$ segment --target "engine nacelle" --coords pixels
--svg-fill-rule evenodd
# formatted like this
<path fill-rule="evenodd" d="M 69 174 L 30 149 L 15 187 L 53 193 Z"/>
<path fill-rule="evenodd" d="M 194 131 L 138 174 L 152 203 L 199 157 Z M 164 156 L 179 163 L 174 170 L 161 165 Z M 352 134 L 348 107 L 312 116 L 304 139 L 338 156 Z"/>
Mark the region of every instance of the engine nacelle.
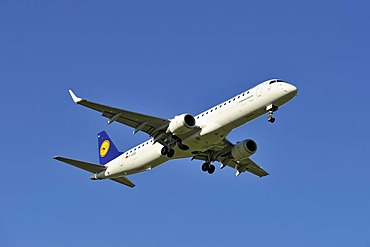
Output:
<path fill-rule="evenodd" d="M 253 140 L 249 139 L 239 142 L 238 141 L 232 149 L 231 152 L 232 157 L 237 160 L 241 160 L 249 157 L 254 154 L 257 150 L 257 145 Z"/>
<path fill-rule="evenodd" d="M 180 135 L 185 133 L 189 131 L 194 127 L 195 127 L 196 120 L 195 119 L 192 115 L 188 114 L 184 114 L 177 116 L 173 119 L 171 121 L 168 127 L 167 132 L 168 133 L 169 132 L 175 135 Z"/>

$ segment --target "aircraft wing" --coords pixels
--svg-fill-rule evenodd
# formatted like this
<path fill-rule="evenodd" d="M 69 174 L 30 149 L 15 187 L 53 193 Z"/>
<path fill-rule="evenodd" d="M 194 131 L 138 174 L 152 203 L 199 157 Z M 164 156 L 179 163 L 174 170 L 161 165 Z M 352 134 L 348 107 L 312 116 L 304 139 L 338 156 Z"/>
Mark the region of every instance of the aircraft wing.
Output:
<path fill-rule="evenodd" d="M 92 102 L 85 99 L 79 98 L 70 90 L 69 91 L 70 95 L 75 103 L 97 111 L 102 113 L 102 117 L 103 116 L 109 119 L 108 124 L 109 124 L 115 121 L 119 122 L 123 124 L 131 127 L 135 129 L 134 132 L 143 131 L 151 136 L 155 136 L 162 130 L 167 128 L 170 122 L 169 120 L 155 117 L 133 112 L 104 105 L 97 103 Z"/>
<path fill-rule="evenodd" d="M 233 160 L 227 164 L 228 166 L 233 168 L 237 170 L 237 175 L 246 171 L 247 171 L 260 177 L 263 177 L 269 175 L 268 173 L 259 166 L 253 161 L 249 158 L 248 158 L 238 161 Z"/>
<path fill-rule="evenodd" d="M 95 174 L 96 173 L 100 172 L 106 169 L 106 167 L 100 165 L 89 163 L 82 161 L 76 160 L 58 156 L 57 156 L 53 158 L 55 159 L 68 164 L 79 168 L 90 172 Z M 135 187 L 135 184 L 133 183 L 127 178 L 123 176 L 122 177 L 114 178 L 110 179 L 112 180 L 119 183 L 123 184 L 132 188 L 133 187 Z"/>
<path fill-rule="evenodd" d="M 232 149 L 234 145 L 226 139 L 225 139 L 219 143 L 209 150 L 205 152 L 201 152 L 195 155 L 193 159 L 203 160 L 206 161 L 210 156 L 214 160 L 222 163 L 221 169 L 227 166 L 235 169 L 237 177 L 241 173 L 247 171 L 260 177 L 268 176 L 269 174 L 259 166 L 252 160 L 248 158 L 240 160 L 237 160 L 230 158 L 231 149 Z"/>

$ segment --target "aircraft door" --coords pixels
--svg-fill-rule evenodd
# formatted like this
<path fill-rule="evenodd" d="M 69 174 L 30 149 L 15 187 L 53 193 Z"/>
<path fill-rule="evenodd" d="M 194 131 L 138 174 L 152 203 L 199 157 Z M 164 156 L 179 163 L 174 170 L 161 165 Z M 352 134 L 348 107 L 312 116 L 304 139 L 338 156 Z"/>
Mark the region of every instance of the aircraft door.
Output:
<path fill-rule="evenodd" d="M 262 85 L 258 85 L 256 88 L 256 93 L 258 97 L 260 97 L 262 93 Z"/>

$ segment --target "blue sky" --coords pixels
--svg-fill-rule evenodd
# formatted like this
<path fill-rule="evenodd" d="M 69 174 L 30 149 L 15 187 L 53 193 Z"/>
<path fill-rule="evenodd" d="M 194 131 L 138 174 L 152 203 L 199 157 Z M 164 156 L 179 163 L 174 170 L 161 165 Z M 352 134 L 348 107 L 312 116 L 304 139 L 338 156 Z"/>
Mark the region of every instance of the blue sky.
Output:
<path fill-rule="evenodd" d="M 0 72 L 3 138 L 1 144 L 2 164 L 0 218 L 0 246 L 285 246 L 369 246 L 370 199 L 369 192 L 369 126 L 368 99 L 370 25 L 369 4 L 365 1 L 182 1 L 14 1 L 0 0 Z M 137 187 L 130 189 L 108 181 L 90 181 L 88 173 L 53 160 L 55 154 L 93 162 L 98 162 L 96 133 L 105 129 L 121 151 L 127 149 L 148 138 L 145 134 L 132 135 L 132 129 L 117 123 L 107 126 L 106 121 L 96 112 L 74 105 L 67 92 L 71 87 L 79 96 L 114 106 L 166 118 L 185 112 L 196 114 L 269 78 L 283 78 L 299 87 L 299 96 L 276 112 L 277 121 L 271 126 L 264 116 L 233 131 L 228 138 L 234 142 L 248 138 L 254 139 L 260 148 L 252 158 L 272 175 L 262 179 L 246 173 L 236 178 L 232 169 L 218 170 L 211 176 L 200 171 L 201 162 L 187 159 L 169 162 L 149 172 L 131 176 Z"/>

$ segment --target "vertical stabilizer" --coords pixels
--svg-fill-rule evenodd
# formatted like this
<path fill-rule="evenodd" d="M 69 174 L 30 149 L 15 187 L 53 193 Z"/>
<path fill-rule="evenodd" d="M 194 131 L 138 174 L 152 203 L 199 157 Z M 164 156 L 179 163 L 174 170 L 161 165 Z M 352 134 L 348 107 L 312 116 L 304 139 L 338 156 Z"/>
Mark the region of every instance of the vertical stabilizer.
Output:
<path fill-rule="evenodd" d="M 118 150 L 105 131 L 101 131 L 103 132 L 98 133 L 98 141 L 99 157 L 99 161 L 101 165 L 104 165 L 110 161 L 122 154 L 122 153 L 118 151 Z"/>

